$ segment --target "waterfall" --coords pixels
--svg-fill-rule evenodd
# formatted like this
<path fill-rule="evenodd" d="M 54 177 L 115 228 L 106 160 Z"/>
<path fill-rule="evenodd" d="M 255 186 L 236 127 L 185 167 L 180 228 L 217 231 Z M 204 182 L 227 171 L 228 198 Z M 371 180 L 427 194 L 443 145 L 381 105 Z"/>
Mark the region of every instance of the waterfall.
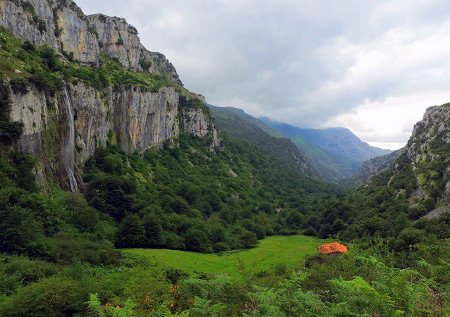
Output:
<path fill-rule="evenodd" d="M 75 162 L 75 134 L 74 119 L 73 110 L 69 94 L 68 93 L 66 85 L 64 85 L 63 98 L 64 96 L 64 102 L 66 106 L 67 114 L 67 121 L 69 129 L 69 133 L 65 136 L 63 151 L 63 158 L 67 174 L 69 180 L 70 188 L 72 192 L 78 192 L 78 187 L 74 172 Z"/>

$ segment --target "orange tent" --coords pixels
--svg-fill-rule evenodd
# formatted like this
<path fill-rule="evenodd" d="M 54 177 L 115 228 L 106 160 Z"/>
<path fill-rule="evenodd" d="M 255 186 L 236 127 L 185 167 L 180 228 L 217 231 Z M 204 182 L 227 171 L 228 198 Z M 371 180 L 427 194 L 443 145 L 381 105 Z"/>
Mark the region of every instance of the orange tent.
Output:
<path fill-rule="evenodd" d="M 324 244 L 319 247 L 319 252 L 322 254 L 334 254 L 338 253 L 340 254 L 347 253 L 348 251 L 347 247 L 344 245 L 337 242 L 332 242 L 334 243 Z"/>

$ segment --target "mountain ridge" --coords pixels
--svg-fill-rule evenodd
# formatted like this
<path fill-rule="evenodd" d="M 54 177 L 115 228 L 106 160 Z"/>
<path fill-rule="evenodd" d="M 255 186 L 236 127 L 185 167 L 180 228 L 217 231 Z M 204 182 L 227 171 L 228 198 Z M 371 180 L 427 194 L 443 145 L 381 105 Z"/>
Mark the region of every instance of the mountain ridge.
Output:
<path fill-rule="evenodd" d="M 316 129 L 301 128 L 283 123 L 275 122 L 267 118 L 262 118 L 262 121 L 292 140 L 305 154 L 314 165 L 316 169 L 321 171 L 324 178 L 330 181 L 339 181 L 346 178 L 351 178 L 357 175 L 364 161 L 382 154 L 388 153 L 391 151 L 374 147 L 362 141 L 348 129 L 340 127 L 336 128 Z"/>
<path fill-rule="evenodd" d="M 266 125 L 260 120 L 249 115 L 240 109 L 231 107 L 220 107 L 208 105 L 220 130 L 230 135 L 250 143 L 254 144 L 277 159 L 283 164 L 287 164 L 305 172 L 305 174 L 316 179 L 320 179 L 319 173 L 312 167 L 310 163 L 293 143 L 289 139 L 281 137 L 276 137 L 272 135 L 278 133 Z"/>

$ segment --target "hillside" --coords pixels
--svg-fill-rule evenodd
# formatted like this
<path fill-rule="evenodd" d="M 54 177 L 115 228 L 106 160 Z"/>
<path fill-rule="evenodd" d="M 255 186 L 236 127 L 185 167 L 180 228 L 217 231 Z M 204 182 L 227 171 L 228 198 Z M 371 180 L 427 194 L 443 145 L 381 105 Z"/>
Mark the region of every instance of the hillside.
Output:
<path fill-rule="evenodd" d="M 358 175 L 357 178 L 359 181 L 366 182 L 372 177 L 379 173 L 388 169 L 398 158 L 402 154 L 405 149 L 403 148 L 398 150 L 397 150 L 387 154 L 375 157 L 364 162 Z"/>
<path fill-rule="evenodd" d="M 439 106 L 431 107 L 427 109 L 422 120 L 415 125 L 412 135 L 400 157 L 396 160 L 394 166 L 381 176 L 388 180 L 387 185 L 397 190 L 399 194 L 404 196 L 417 213 L 424 213 L 429 212 L 435 216 L 450 210 L 450 108 L 450 104 L 446 104 Z"/>
<path fill-rule="evenodd" d="M 379 172 L 363 186 L 346 189 L 322 181 L 301 150 L 273 128 L 235 108 L 208 107 L 203 96 L 185 89 L 174 66 L 160 53 L 150 51 L 141 44 L 137 30 L 123 19 L 99 14 L 86 16 L 72 0 L 0 0 L 0 316 L 159 317 L 232 317 L 437 316 L 449 315 L 450 255 L 449 170 L 450 149 L 449 104 L 428 109 L 399 158 L 391 165 L 385 158 L 371 170 Z M 327 156 L 319 167 L 335 181 L 353 169 L 352 154 L 360 160 L 381 151 L 368 147 L 348 131 L 344 130 L 302 132 L 297 142 L 308 144 L 312 154 Z M 321 254 L 316 247 L 331 240 L 349 245 L 346 254 Z M 154 10 L 149 4 L 141 9 Z"/>
<path fill-rule="evenodd" d="M 215 119 L 217 126 L 224 132 L 241 140 L 248 142 L 257 146 L 263 151 L 271 155 L 275 160 L 279 160 L 281 164 L 287 164 L 312 177 L 319 177 L 318 172 L 311 167 L 310 163 L 293 143 L 289 140 L 285 138 L 281 138 L 277 132 L 259 120 L 247 114 L 243 110 L 227 107 L 217 107 L 209 105 L 211 112 Z"/>
<path fill-rule="evenodd" d="M 60 209 L 49 218 L 39 219 L 30 241 L 13 243 L 5 248 L 14 252 L 33 253 L 30 244 L 39 244 L 37 240 L 45 238 L 54 243 L 59 235 L 72 225 L 63 214 L 67 208 L 79 208 L 106 222 L 114 234 L 100 237 L 110 246 L 133 247 L 163 247 L 204 252 L 217 252 L 251 247 L 262 237 L 279 233 L 298 233 L 307 228 L 305 222 L 289 223 L 289 217 L 312 217 L 315 211 L 321 212 L 324 207 L 313 202 L 334 192 L 334 188 L 309 178 L 314 172 L 292 143 L 263 135 L 268 139 L 273 139 L 281 152 L 275 153 L 253 139 L 221 136 L 202 97 L 183 88 L 171 69 L 134 70 L 130 59 L 119 60 L 120 52 L 108 49 L 108 42 L 102 45 L 98 65 L 84 65 L 71 54 L 60 54 L 46 45 L 38 47 L 28 41 L 23 41 L 2 27 L 0 33 L 0 57 L 2 106 L 0 136 L 4 149 L 0 154 L 4 163 L 3 190 L 24 190 L 17 203 L 6 203 L 10 212 L 29 195 L 42 192 L 43 204 L 56 198 Z M 68 227 L 51 230 L 40 230 L 53 217 Z M 84 236 L 83 229 L 70 229 L 69 240 Z M 60 189 L 78 193 L 76 206 L 69 206 L 70 195 Z M 24 217 L 35 217 L 35 208 L 24 207 Z M 102 16 L 90 17 L 107 24 L 102 32 L 106 32 L 110 18 Z M 69 5 L 54 10 L 73 10 L 87 24 L 82 14 Z M 136 35 L 134 29 L 127 27 L 128 36 Z M 68 263 L 77 256 L 68 251 Z M 3 236 L 5 244 L 16 238 Z M 116 23 L 126 23 L 121 19 L 111 18 Z M 301 203 L 306 210 L 294 210 Z M 23 173 L 18 176 L 9 172 L 17 170 Z M 6 221 L 3 226 L 13 226 L 13 222 Z M 44 246 L 34 246 L 41 253 Z M 284 159 L 278 159 L 280 153 L 284 154 Z M 49 258 L 58 257 L 52 253 Z"/>
<path fill-rule="evenodd" d="M 399 157 L 392 163 L 386 162 L 386 166 L 376 175 L 371 177 L 365 185 L 360 187 L 348 196 L 355 209 L 354 218 L 350 221 L 345 234 L 351 237 L 368 235 L 368 229 L 371 235 L 392 236 L 398 235 L 401 228 L 410 226 L 414 228 L 409 234 L 413 234 L 414 230 L 418 230 L 414 235 L 421 235 L 420 230 L 431 230 L 435 234 L 445 237 L 448 233 L 448 220 L 450 201 L 450 108 L 449 104 L 427 108 L 422 120 L 415 125 L 411 136 L 405 148 L 399 153 Z M 440 227 L 426 227 L 430 224 L 422 222 L 424 218 L 440 220 Z"/>
<path fill-rule="evenodd" d="M 316 169 L 320 171 L 322 176 L 329 181 L 337 181 L 357 175 L 361 167 L 363 162 L 377 156 L 389 153 L 391 151 L 373 147 L 362 141 L 349 130 L 344 128 L 310 129 L 305 129 L 292 126 L 287 124 L 275 122 L 267 118 L 262 118 L 263 122 L 275 129 L 294 142 L 306 156 Z"/>
<path fill-rule="evenodd" d="M 208 139 L 212 148 L 219 146 L 220 141 L 209 113 L 201 97 L 184 89 L 174 67 L 162 54 L 148 51 L 140 42 L 137 31 L 123 19 L 109 17 L 102 15 L 87 16 L 71 1 L 56 1 L 36 0 L 32 2 L 22 1 L 2 1 L 0 8 L 0 24 L 7 28 L 1 28 L 0 71 L 10 92 L 11 120 L 23 122 L 22 135 L 16 144 L 17 149 L 35 155 L 39 162 L 37 170 L 42 187 L 50 178 L 75 192 L 84 187 L 81 171 L 85 162 L 99 146 L 105 146 L 108 141 L 126 152 L 142 151 L 150 146 L 176 139 L 182 132 Z"/>

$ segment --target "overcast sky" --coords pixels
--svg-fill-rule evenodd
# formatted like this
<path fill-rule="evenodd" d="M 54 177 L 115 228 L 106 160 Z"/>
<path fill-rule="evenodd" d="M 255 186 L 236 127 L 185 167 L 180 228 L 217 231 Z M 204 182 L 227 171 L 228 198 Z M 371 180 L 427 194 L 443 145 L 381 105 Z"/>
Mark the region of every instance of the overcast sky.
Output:
<path fill-rule="evenodd" d="M 348 128 L 364 140 L 372 144 L 394 149 L 405 144 L 416 121 L 420 120 L 427 107 L 450 101 L 450 0 L 347 1 L 257 0 L 76 0 L 86 14 L 101 13 L 123 17 L 138 29 L 143 44 L 150 50 L 164 53 L 175 66 L 187 89 L 204 94 L 210 104 L 238 107 L 255 116 L 265 116 L 301 127 L 343 126 Z"/>

